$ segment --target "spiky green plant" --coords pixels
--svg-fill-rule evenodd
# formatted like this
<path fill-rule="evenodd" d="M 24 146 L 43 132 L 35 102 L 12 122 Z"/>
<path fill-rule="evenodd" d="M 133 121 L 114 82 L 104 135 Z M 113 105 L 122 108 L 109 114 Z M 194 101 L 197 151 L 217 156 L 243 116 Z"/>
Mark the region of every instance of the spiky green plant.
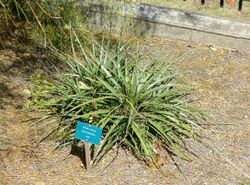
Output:
<path fill-rule="evenodd" d="M 103 129 L 103 133 L 100 145 L 94 148 L 95 152 L 93 163 L 97 164 L 102 158 L 106 154 L 114 147 L 122 147 L 132 152 L 138 159 L 142 160 L 151 165 L 157 165 L 157 146 L 161 146 L 171 155 L 176 155 L 184 159 L 189 159 L 188 153 L 185 147 L 185 138 L 195 138 L 197 131 L 200 127 L 199 121 L 201 117 L 199 113 L 188 104 L 181 86 L 177 84 L 174 73 L 167 69 L 154 63 L 143 66 L 139 54 L 133 53 L 124 45 L 118 43 L 116 47 L 111 49 L 108 44 L 104 46 L 94 43 L 91 51 L 86 49 L 79 43 L 82 51 L 79 58 L 75 52 L 72 58 L 61 54 L 62 59 L 70 66 L 70 72 L 59 78 L 53 91 L 51 91 L 51 98 L 52 102 L 46 106 L 50 111 L 49 116 L 60 118 L 60 122 L 55 130 L 59 138 L 59 146 L 71 145 L 74 140 L 76 121 L 82 121 L 94 125 Z"/>

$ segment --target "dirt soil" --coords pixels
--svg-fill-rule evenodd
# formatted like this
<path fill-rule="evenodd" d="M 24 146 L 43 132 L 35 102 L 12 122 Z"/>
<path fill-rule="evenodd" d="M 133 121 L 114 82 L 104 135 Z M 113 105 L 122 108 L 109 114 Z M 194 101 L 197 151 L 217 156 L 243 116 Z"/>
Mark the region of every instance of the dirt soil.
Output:
<path fill-rule="evenodd" d="M 70 155 L 70 148 L 54 151 L 55 142 L 53 138 L 46 140 L 36 147 L 36 143 L 42 136 L 44 128 L 40 126 L 30 127 L 31 120 L 40 114 L 36 111 L 23 110 L 25 102 L 31 95 L 27 92 L 30 82 L 30 76 L 38 73 L 47 74 L 51 69 L 46 52 L 27 46 L 10 43 L 0 50 L 0 184 L 7 185 L 19 184 L 24 185 L 84 184 L 99 185 L 103 184 L 112 185 L 121 184 L 142 185 L 158 185 L 173 184 L 184 185 L 188 184 L 197 185 L 225 185 L 250 184 L 250 166 L 250 53 L 229 50 L 215 47 L 184 42 L 155 39 L 147 39 L 142 45 L 147 54 L 145 58 L 150 61 L 160 58 L 164 67 L 166 61 L 174 59 L 177 72 L 181 79 L 194 87 L 193 94 L 194 104 L 207 114 L 210 129 L 203 132 L 216 151 L 194 142 L 188 142 L 191 150 L 199 157 L 194 156 L 191 162 L 175 159 L 182 173 L 178 169 L 174 163 L 170 160 L 163 165 L 163 173 L 147 167 L 125 151 L 121 150 L 116 158 L 116 151 L 111 152 L 97 167 L 86 172 L 79 157 L 74 155 Z M 115 156 L 114 162 L 110 163 Z"/>

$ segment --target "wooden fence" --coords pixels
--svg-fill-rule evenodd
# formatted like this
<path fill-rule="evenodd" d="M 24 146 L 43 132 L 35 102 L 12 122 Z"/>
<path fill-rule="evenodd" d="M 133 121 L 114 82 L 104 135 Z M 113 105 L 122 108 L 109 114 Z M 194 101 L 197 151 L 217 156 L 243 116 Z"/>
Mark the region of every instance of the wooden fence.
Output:
<path fill-rule="evenodd" d="M 243 1 L 244 0 L 239 0 L 238 3 L 238 10 L 241 11 L 242 11 Z M 220 0 L 220 6 L 221 8 L 224 7 L 224 0 Z M 201 0 L 201 4 L 204 5 L 205 4 L 205 0 Z M 235 1 L 235 0 L 232 1 L 234 5 Z"/>

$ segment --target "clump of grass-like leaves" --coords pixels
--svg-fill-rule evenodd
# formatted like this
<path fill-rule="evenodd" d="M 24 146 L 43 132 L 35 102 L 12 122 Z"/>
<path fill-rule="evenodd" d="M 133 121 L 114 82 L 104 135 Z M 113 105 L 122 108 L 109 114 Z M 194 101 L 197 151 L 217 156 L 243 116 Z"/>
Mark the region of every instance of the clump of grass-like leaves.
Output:
<path fill-rule="evenodd" d="M 123 147 L 130 151 L 139 159 L 144 161 L 150 165 L 157 165 L 157 147 L 164 148 L 171 155 L 175 155 L 185 159 L 189 159 L 187 150 L 185 147 L 185 138 L 196 138 L 199 127 L 200 114 L 194 109 L 189 106 L 185 98 L 186 94 L 176 82 L 174 73 L 169 70 L 152 62 L 152 64 L 143 66 L 139 55 L 134 53 L 130 54 L 129 50 L 125 45 L 117 44 L 115 48 L 109 49 L 108 43 L 106 46 L 94 43 L 91 51 L 86 49 L 80 44 L 82 51 L 79 58 L 75 52 L 73 57 L 62 57 L 70 68 L 70 72 L 61 77 L 51 94 L 53 98 L 53 103 L 48 105 L 51 111 L 50 116 L 55 116 L 60 118 L 60 122 L 56 130 L 59 136 L 60 146 L 70 144 L 74 141 L 75 126 L 78 120 L 103 128 L 103 133 L 100 145 L 95 148 L 91 148 L 96 151 L 93 160 L 94 164 L 98 163 L 102 158 L 106 154 L 114 147 Z"/>
<path fill-rule="evenodd" d="M 70 27 L 74 27 L 77 31 L 79 36 L 81 36 L 81 40 L 88 41 L 88 31 L 86 27 L 86 21 L 82 12 L 81 5 L 80 7 L 78 1 L 68 0 L 46 0 L 48 1 L 40 0 L 0 0 L 0 21 L 1 23 L 0 28 L 4 35 L 9 35 L 17 38 L 22 36 L 24 40 L 30 39 L 39 45 L 43 43 L 45 47 L 49 46 L 50 47 L 54 46 L 62 50 L 66 50 L 69 48 L 71 42 L 70 35 Z"/>

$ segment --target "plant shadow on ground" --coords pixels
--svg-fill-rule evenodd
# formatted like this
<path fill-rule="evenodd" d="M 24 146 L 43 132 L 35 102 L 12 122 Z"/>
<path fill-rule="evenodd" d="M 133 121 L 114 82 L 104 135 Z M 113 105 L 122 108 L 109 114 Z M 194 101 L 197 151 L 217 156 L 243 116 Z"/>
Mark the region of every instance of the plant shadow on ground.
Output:
<path fill-rule="evenodd" d="M 15 97 L 12 92 L 12 91 L 5 83 L 1 82 L 0 83 L 0 108 L 2 109 L 4 106 L 5 99 L 11 99 Z"/>
<path fill-rule="evenodd" d="M 0 72 L 2 75 L 11 76 L 24 75 L 22 76 L 28 77 L 32 74 L 36 73 L 37 72 L 41 72 L 45 73 L 51 71 L 55 65 L 60 63 L 53 61 L 55 60 L 48 50 L 47 50 L 43 48 L 30 48 L 33 46 L 28 46 L 24 47 L 19 44 L 15 45 L 17 46 L 6 47 L 7 53 L 6 51 L 2 54 L 8 57 L 13 59 L 7 63 L 4 63 L 4 62 L 0 64 Z"/>
<path fill-rule="evenodd" d="M 9 105 L 13 105 L 20 108 L 19 104 L 24 104 L 27 99 L 27 97 L 24 92 L 25 90 L 29 88 L 31 78 L 33 78 L 33 75 L 39 74 L 46 78 L 55 74 L 57 70 L 64 70 L 64 64 L 59 61 L 53 56 L 49 50 L 43 48 L 35 47 L 29 44 L 25 45 L 21 43 L 16 42 L 11 40 L 6 43 L 4 48 L 0 48 L 0 108 L 4 108 L 4 106 Z"/>
<path fill-rule="evenodd" d="M 81 161 L 85 168 L 87 167 L 86 161 L 85 158 L 85 151 L 84 144 L 82 142 L 78 143 L 75 141 L 71 146 L 70 154 L 68 155 L 72 155 L 78 157 Z"/>

